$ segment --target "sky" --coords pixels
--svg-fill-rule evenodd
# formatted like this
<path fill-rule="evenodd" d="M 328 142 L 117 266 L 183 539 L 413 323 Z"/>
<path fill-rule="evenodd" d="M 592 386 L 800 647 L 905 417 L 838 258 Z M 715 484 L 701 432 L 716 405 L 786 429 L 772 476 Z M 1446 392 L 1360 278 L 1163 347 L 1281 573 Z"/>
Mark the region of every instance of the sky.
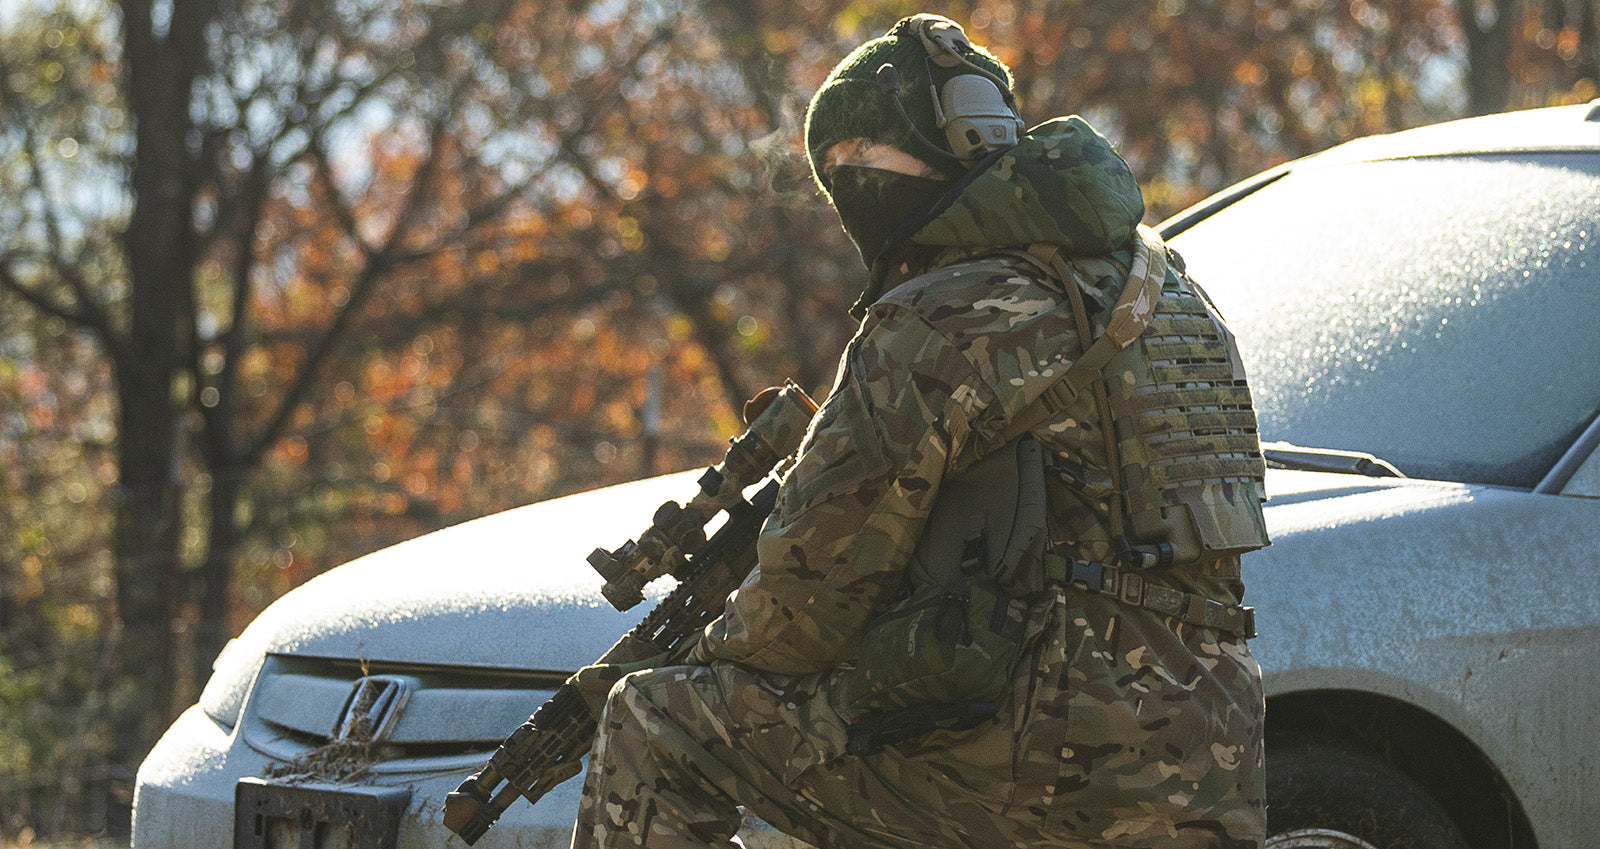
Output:
<path fill-rule="evenodd" d="M 19 22 L 24 14 L 39 7 L 37 0 L 0 0 L 0 26 L 9 27 Z"/>

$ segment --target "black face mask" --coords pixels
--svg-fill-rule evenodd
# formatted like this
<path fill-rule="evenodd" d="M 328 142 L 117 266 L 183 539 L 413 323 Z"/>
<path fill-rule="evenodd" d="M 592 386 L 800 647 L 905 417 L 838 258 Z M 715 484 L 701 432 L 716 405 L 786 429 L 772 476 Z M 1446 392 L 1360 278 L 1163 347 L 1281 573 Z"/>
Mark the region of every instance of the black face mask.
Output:
<path fill-rule="evenodd" d="M 832 200 L 846 232 L 855 243 L 869 269 L 880 255 L 897 247 L 885 243 L 893 236 L 902 241 L 915 233 L 898 231 L 909 221 L 924 216 L 952 185 L 947 179 L 914 176 L 872 167 L 839 165 L 835 167 L 830 177 Z"/>

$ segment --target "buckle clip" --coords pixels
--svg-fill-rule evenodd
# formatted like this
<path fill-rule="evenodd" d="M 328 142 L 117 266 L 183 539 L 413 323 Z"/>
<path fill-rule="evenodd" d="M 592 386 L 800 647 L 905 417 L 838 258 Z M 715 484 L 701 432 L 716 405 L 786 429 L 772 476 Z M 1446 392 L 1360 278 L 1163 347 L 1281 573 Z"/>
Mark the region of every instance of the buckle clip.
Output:
<path fill-rule="evenodd" d="M 1093 592 L 1102 592 L 1104 585 L 1104 566 L 1096 562 L 1082 562 L 1075 560 L 1071 562 L 1069 579 L 1071 583 L 1078 584 Z"/>
<path fill-rule="evenodd" d="M 1144 599 L 1144 579 L 1137 574 L 1131 572 L 1123 575 L 1119 596 L 1122 601 L 1133 606 L 1141 606 Z"/>

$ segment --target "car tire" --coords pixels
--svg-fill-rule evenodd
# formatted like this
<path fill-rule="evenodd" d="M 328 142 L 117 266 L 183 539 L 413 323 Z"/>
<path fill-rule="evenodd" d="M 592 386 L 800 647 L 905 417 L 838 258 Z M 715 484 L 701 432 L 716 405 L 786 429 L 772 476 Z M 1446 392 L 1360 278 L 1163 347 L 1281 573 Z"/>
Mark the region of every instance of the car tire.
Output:
<path fill-rule="evenodd" d="M 1468 849 L 1456 824 L 1420 785 L 1392 765 L 1371 754 L 1329 744 L 1297 742 L 1268 747 L 1266 776 L 1268 829 L 1267 849 Z"/>

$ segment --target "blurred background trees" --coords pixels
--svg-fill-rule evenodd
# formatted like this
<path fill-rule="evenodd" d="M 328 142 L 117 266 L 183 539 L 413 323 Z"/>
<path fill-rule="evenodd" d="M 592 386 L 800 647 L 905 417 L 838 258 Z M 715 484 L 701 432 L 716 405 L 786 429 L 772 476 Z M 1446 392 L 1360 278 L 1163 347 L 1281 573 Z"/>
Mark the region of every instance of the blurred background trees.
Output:
<path fill-rule="evenodd" d="M 1262 168 L 1360 136 L 1474 113 L 1594 99 L 1600 44 L 1596 0 L 1217 0 L 898 2 L 799 0 L 0 0 L 0 729 L 0 840 L 125 830 L 133 769 L 164 726 L 193 699 L 220 645 L 281 592 L 350 557 L 443 525 L 539 499 L 713 461 L 737 428 L 736 405 L 762 386 L 791 376 L 820 396 L 852 327 L 845 313 L 865 274 L 810 179 L 797 139 L 805 102 L 829 68 L 853 46 L 916 10 L 951 14 L 1013 67 L 1028 120 L 1081 112 L 1117 143 L 1146 188 L 1152 222 Z"/>

